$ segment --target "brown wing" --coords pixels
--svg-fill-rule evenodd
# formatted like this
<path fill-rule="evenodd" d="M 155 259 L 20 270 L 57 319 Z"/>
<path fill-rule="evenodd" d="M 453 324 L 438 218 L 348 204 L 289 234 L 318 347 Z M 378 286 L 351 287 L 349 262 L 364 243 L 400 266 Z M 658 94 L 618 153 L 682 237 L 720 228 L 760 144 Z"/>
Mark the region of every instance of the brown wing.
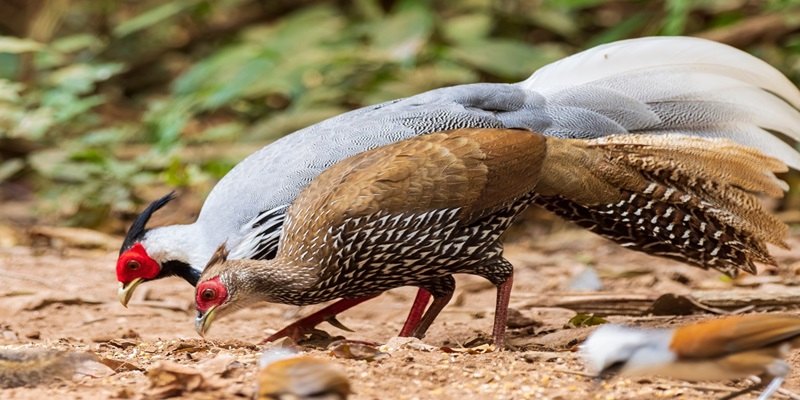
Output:
<path fill-rule="evenodd" d="M 670 348 L 683 358 L 712 358 L 721 357 L 729 354 L 759 349 L 772 345 L 792 340 L 800 337 L 800 317 L 787 315 L 753 314 L 723 318 L 690 325 L 678 328 L 672 340 Z"/>
<path fill-rule="evenodd" d="M 545 139 L 541 134 L 517 130 L 465 129 L 441 133 L 435 133 L 395 143 L 351 157 L 336 164 L 317 177 L 297 198 L 288 212 L 288 224 L 302 224 L 285 230 L 284 242 L 298 240 L 291 235 L 319 235 L 346 219 L 375 214 L 380 211 L 388 213 L 424 212 L 433 210 L 461 208 L 460 218 L 469 219 L 501 206 L 529 192 L 535 187 L 545 150 Z"/>

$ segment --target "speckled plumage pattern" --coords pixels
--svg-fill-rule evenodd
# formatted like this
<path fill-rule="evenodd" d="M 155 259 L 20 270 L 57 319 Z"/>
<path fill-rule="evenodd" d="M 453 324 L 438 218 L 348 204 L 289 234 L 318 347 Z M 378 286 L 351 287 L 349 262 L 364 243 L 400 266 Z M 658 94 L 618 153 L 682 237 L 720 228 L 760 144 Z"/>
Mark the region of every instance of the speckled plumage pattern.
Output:
<path fill-rule="evenodd" d="M 446 295 L 437 286 L 442 278 L 454 273 L 476 273 L 497 284 L 503 283 L 511 272 L 510 268 L 496 271 L 486 269 L 485 265 L 497 265 L 503 251 L 498 239 L 517 215 L 533 198 L 530 188 L 534 185 L 544 149 L 544 137 L 519 131 L 502 138 L 503 131 L 464 131 L 449 134 L 435 134 L 416 140 L 407 141 L 356 156 L 332 168 L 308 187 L 289 211 L 279 252 L 295 265 L 312 265 L 316 267 L 314 287 L 300 293 L 275 287 L 269 288 L 279 301 L 294 304 L 312 304 L 340 297 L 350 298 L 377 294 L 391 288 L 410 285 L 430 289 L 434 295 Z"/>

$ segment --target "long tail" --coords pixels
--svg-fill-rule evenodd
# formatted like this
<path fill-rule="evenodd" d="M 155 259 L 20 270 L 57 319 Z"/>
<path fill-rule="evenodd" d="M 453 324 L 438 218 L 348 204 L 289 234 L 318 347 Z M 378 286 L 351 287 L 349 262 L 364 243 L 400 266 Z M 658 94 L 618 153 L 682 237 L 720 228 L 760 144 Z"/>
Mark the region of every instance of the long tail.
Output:
<path fill-rule="evenodd" d="M 800 170 L 800 154 L 775 133 L 795 144 L 800 138 L 800 92 L 785 76 L 764 61 L 732 47 L 704 39 L 685 37 L 651 37 L 616 42 L 590 49 L 546 66 L 518 85 L 544 97 L 546 103 L 543 109 L 549 121 L 543 134 L 557 137 L 592 138 L 614 134 L 635 133 L 659 134 L 676 132 L 701 137 L 731 139 L 740 144 L 754 147 Z"/>
<path fill-rule="evenodd" d="M 773 174 L 786 171 L 786 165 L 751 148 L 723 139 L 705 139 L 676 134 L 666 135 L 642 135 L 611 136 L 589 140 L 547 138 L 547 153 L 536 191 L 539 195 L 538 204 L 579 225 L 629 248 L 682 261 L 705 268 L 714 268 L 732 276 L 741 269 L 755 274 L 754 262 L 775 264 L 765 244 L 770 243 L 784 246 L 788 227 L 764 209 L 757 196 L 781 197 L 787 185 Z"/>

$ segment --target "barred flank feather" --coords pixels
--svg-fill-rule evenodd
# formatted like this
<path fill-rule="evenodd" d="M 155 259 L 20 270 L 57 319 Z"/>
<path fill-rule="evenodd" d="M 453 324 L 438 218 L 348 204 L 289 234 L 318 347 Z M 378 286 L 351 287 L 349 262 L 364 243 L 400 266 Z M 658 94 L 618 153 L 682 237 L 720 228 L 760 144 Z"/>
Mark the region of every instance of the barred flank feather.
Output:
<path fill-rule="evenodd" d="M 682 261 L 705 268 L 714 268 L 733 276 L 741 269 L 751 273 L 757 272 L 753 262 L 775 264 L 765 244 L 771 243 L 786 247 L 784 240 L 789 228 L 764 209 L 757 196 L 781 197 L 787 185 L 773 174 L 788 170 L 784 164 L 753 149 L 722 139 L 704 139 L 672 134 L 663 136 L 643 135 L 612 136 L 588 141 L 547 139 L 547 154 L 537 192 L 541 195 L 537 200 L 538 204 L 579 225 L 629 248 Z"/>

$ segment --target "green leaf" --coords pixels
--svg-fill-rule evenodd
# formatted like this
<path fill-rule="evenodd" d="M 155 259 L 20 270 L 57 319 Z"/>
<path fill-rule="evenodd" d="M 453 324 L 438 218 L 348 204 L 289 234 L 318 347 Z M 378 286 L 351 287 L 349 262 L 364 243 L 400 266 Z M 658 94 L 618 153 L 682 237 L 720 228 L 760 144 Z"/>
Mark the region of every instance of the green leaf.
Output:
<path fill-rule="evenodd" d="M 667 0 L 665 4 L 667 15 L 665 19 L 664 25 L 661 31 L 662 35 L 682 35 L 684 32 L 688 17 L 692 7 L 692 2 L 689 0 Z"/>
<path fill-rule="evenodd" d="M 620 23 L 597 35 L 589 41 L 585 47 L 590 48 L 599 45 L 619 40 L 633 36 L 635 32 L 646 26 L 649 20 L 649 13 L 642 12 L 633 15 Z"/>
<path fill-rule="evenodd" d="M 244 125 L 235 121 L 224 123 L 212 127 L 204 131 L 200 137 L 200 141 L 232 141 L 239 137 L 244 129 Z"/>
<path fill-rule="evenodd" d="M 459 44 L 451 50 L 451 54 L 455 59 L 468 64 L 497 76 L 509 79 L 519 79 L 527 77 L 537 69 L 563 56 L 560 51 L 544 47 L 534 47 L 523 42 L 509 39 L 492 39 Z"/>
<path fill-rule="evenodd" d="M 216 88 L 216 90 L 208 94 L 200 103 L 201 109 L 214 109 L 226 104 L 231 101 L 238 98 L 252 85 L 263 76 L 263 74 L 269 72 L 269 67 L 273 65 L 272 60 L 261 58 L 256 58 L 246 62 L 238 68 L 234 68 L 235 70 L 224 84 Z"/>
<path fill-rule="evenodd" d="M 462 42 L 473 41 L 486 38 L 489 34 L 492 27 L 492 20 L 490 16 L 486 14 L 470 14 L 446 19 L 442 28 L 444 37 L 449 40 L 455 42 Z"/>
<path fill-rule="evenodd" d="M 83 50 L 89 49 L 94 50 L 98 50 L 104 48 L 104 43 L 98 36 L 91 34 L 76 34 L 68 36 L 54 39 L 50 44 L 49 47 L 53 50 L 64 53 L 72 53 Z"/>
<path fill-rule="evenodd" d="M 17 54 L 38 51 L 44 48 L 44 44 L 28 39 L 24 39 L 8 36 L 0 36 L 0 53 L 6 53 Z"/>
<path fill-rule="evenodd" d="M 570 10 L 576 10 L 593 7 L 601 4 L 609 0 L 545 0 L 543 5 L 549 8 L 560 8 Z"/>
<path fill-rule="evenodd" d="M 578 313 L 568 321 L 569 325 L 573 327 L 587 327 L 599 325 L 609 322 L 603 318 L 590 313 Z"/>
<path fill-rule="evenodd" d="M 230 78 L 241 69 L 237 67 L 256 58 L 268 59 L 274 55 L 262 51 L 257 47 L 251 44 L 230 46 L 217 52 L 213 55 L 196 64 L 176 80 L 173 85 L 173 91 L 180 96 L 205 96 L 225 86 Z"/>
<path fill-rule="evenodd" d="M 177 144 L 179 137 L 191 116 L 191 110 L 195 108 L 195 100 L 191 98 L 186 98 L 177 100 L 154 102 L 145 115 L 145 119 L 147 127 L 159 151 L 165 153 Z"/>
<path fill-rule="evenodd" d="M 413 60 L 427 42 L 433 30 L 433 13 L 428 9 L 421 6 L 412 6 L 404 9 L 380 21 L 373 24 L 372 33 L 374 46 L 385 55 L 388 59 L 401 62 Z"/>
<path fill-rule="evenodd" d="M 80 94 L 87 93 L 93 90 L 96 82 L 107 80 L 123 70 L 124 66 L 120 63 L 86 64 L 77 63 L 67 66 L 56 71 L 49 76 L 49 83 L 76 94 Z"/>
<path fill-rule="evenodd" d="M 0 183 L 12 177 L 23 169 L 25 165 L 24 161 L 18 158 L 14 158 L 0 163 Z"/>
<path fill-rule="evenodd" d="M 124 37 L 157 24 L 165 21 L 177 15 L 187 9 L 196 5 L 199 0 L 173 0 L 153 8 L 135 17 L 122 22 L 113 29 L 112 34 L 118 38 Z"/>
<path fill-rule="evenodd" d="M 24 90 L 24 85 L 20 83 L 13 82 L 4 79 L 0 79 L 0 102 L 16 103 L 21 101 L 20 93 Z"/>
<path fill-rule="evenodd" d="M 578 38 L 581 32 L 581 27 L 572 13 L 544 8 L 530 13 L 527 18 L 536 25 L 550 31 L 569 38 Z"/>
<path fill-rule="evenodd" d="M 23 137 L 30 140 L 41 140 L 45 135 L 53 126 L 55 122 L 54 113 L 50 108 L 43 107 L 28 112 L 19 120 L 17 124 L 10 133 L 9 137 Z"/>

